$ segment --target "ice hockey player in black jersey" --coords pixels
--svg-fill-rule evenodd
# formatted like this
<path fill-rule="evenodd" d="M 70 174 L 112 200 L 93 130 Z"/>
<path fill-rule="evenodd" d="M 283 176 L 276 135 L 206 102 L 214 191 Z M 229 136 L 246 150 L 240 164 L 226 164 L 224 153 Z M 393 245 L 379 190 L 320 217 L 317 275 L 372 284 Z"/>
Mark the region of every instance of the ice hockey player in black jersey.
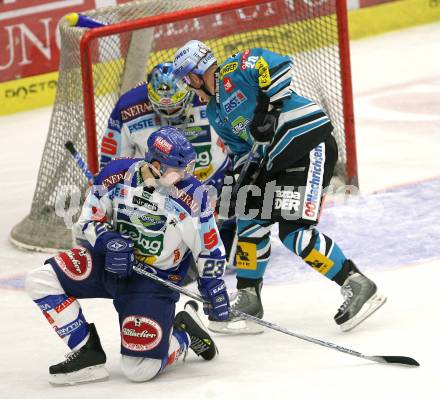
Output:
<path fill-rule="evenodd" d="M 304 260 L 309 266 L 340 286 L 344 300 L 333 320 L 345 331 L 350 330 L 364 320 L 383 304 L 386 298 L 378 294 L 375 283 L 361 272 L 353 262 L 346 257 L 337 243 L 317 229 L 323 194 L 331 179 L 338 155 L 337 144 L 332 134 L 333 128 L 330 120 L 321 107 L 314 102 L 295 93 L 291 88 L 293 65 L 291 58 L 260 48 L 254 48 L 238 52 L 219 65 L 212 52 L 203 42 L 192 40 L 179 49 L 175 55 L 173 72 L 182 86 L 190 87 L 198 95 L 208 101 L 207 118 L 234 155 L 234 169 L 237 176 L 249 157 L 250 150 L 257 144 L 256 157 L 252 161 L 236 197 L 229 201 L 234 212 L 237 216 L 238 245 L 236 254 L 238 296 L 232 308 L 259 317 L 263 316 L 261 293 L 263 278 L 270 255 L 270 228 L 274 223 L 278 223 L 280 239 L 286 248 Z M 261 327 L 251 322 L 239 321 L 232 316 L 225 322 L 211 322 L 209 328 L 215 332 L 254 333 L 262 331 Z M 224 186 L 224 192 L 229 195 L 231 190 L 227 191 Z"/>

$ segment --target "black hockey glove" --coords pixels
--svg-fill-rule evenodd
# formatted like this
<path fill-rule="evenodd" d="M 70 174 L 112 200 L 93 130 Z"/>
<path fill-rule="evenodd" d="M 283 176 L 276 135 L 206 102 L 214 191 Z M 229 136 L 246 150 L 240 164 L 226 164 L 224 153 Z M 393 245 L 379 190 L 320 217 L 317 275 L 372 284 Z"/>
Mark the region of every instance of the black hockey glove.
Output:
<path fill-rule="evenodd" d="M 249 128 L 250 129 L 250 133 L 256 142 L 260 144 L 269 144 L 272 140 L 275 132 L 275 128 L 281 109 L 280 107 L 273 107 L 269 102 L 269 98 L 263 93 L 261 91 L 257 99 L 257 104 L 255 110 L 255 114 Z"/>
<path fill-rule="evenodd" d="M 251 162 L 239 187 L 237 181 L 241 171 L 241 167 L 239 167 L 233 171 L 226 171 L 224 179 L 223 186 L 217 201 L 216 208 L 217 213 L 221 219 L 228 219 L 236 216 L 236 202 L 239 189 L 244 186 L 254 183 L 257 176 L 255 175 L 259 169 L 259 164 L 257 160 Z"/>

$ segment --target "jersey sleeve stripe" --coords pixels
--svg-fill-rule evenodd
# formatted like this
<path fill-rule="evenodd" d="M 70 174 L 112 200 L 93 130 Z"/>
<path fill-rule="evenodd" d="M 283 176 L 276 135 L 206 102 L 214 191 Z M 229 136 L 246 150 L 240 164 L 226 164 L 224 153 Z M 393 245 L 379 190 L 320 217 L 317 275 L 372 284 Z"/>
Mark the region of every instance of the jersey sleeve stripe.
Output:
<path fill-rule="evenodd" d="M 283 129 L 287 129 L 286 133 L 282 137 L 279 141 L 269 152 L 269 164 L 273 163 L 274 158 L 281 154 L 285 148 L 287 148 L 292 141 L 302 135 L 306 134 L 312 130 L 317 129 L 323 126 L 323 125 L 330 124 L 330 120 L 323 112 L 319 119 L 313 121 L 294 128 L 289 128 L 288 122 Z"/>

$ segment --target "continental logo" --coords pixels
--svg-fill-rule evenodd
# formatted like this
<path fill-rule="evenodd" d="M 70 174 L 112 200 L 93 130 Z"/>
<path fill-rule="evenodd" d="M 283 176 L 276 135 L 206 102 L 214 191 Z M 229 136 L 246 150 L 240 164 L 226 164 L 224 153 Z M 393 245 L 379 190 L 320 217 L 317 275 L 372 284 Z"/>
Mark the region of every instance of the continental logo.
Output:
<path fill-rule="evenodd" d="M 271 81 L 268 64 L 267 63 L 264 59 L 263 57 L 260 57 L 255 66 L 256 69 L 258 69 L 259 75 L 258 80 L 260 88 L 265 88 L 270 85 Z"/>
<path fill-rule="evenodd" d="M 222 68 L 220 71 L 220 79 L 222 79 L 228 74 L 236 70 L 238 66 L 238 62 L 231 62 L 233 63 L 229 63 L 222 67 Z"/>

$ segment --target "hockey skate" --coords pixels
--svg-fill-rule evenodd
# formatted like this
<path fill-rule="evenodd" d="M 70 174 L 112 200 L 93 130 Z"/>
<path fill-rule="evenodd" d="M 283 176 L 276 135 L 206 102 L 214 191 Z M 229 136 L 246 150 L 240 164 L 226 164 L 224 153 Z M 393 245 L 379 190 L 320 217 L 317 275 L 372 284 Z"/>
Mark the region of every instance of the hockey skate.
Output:
<path fill-rule="evenodd" d="M 89 324 L 89 338 L 86 344 L 79 349 L 68 354 L 66 360 L 58 364 L 50 366 L 49 371 L 50 375 L 49 382 L 53 385 L 74 385 L 84 383 L 108 380 L 109 375 L 104 366 L 106 359 L 106 355 L 102 347 L 94 324 Z"/>
<path fill-rule="evenodd" d="M 383 305 L 386 301 L 386 297 L 378 294 L 376 285 L 373 281 L 369 279 L 361 273 L 353 273 L 347 277 L 341 288 L 341 292 L 344 298 L 344 302 L 340 307 L 337 313 L 334 317 L 336 323 L 340 326 L 343 332 L 351 330 L 371 315 Z"/>
<path fill-rule="evenodd" d="M 197 356 L 201 356 L 204 360 L 209 360 L 213 359 L 218 351 L 215 344 L 197 313 L 198 307 L 197 303 L 194 301 L 189 301 L 184 305 L 184 310 L 179 312 L 175 317 L 174 324 L 174 329 L 186 332 L 190 339 L 190 348 L 195 352 Z"/>
<path fill-rule="evenodd" d="M 235 299 L 232 298 L 231 307 L 231 312 L 228 320 L 224 321 L 216 321 L 210 320 L 208 327 L 209 330 L 214 332 L 226 334 L 261 334 L 265 328 L 251 321 L 233 315 L 233 309 L 262 319 L 264 313 L 260 295 L 262 283 L 261 281 L 256 287 L 250 287 L 242 289 L 238 289 Z"/>

